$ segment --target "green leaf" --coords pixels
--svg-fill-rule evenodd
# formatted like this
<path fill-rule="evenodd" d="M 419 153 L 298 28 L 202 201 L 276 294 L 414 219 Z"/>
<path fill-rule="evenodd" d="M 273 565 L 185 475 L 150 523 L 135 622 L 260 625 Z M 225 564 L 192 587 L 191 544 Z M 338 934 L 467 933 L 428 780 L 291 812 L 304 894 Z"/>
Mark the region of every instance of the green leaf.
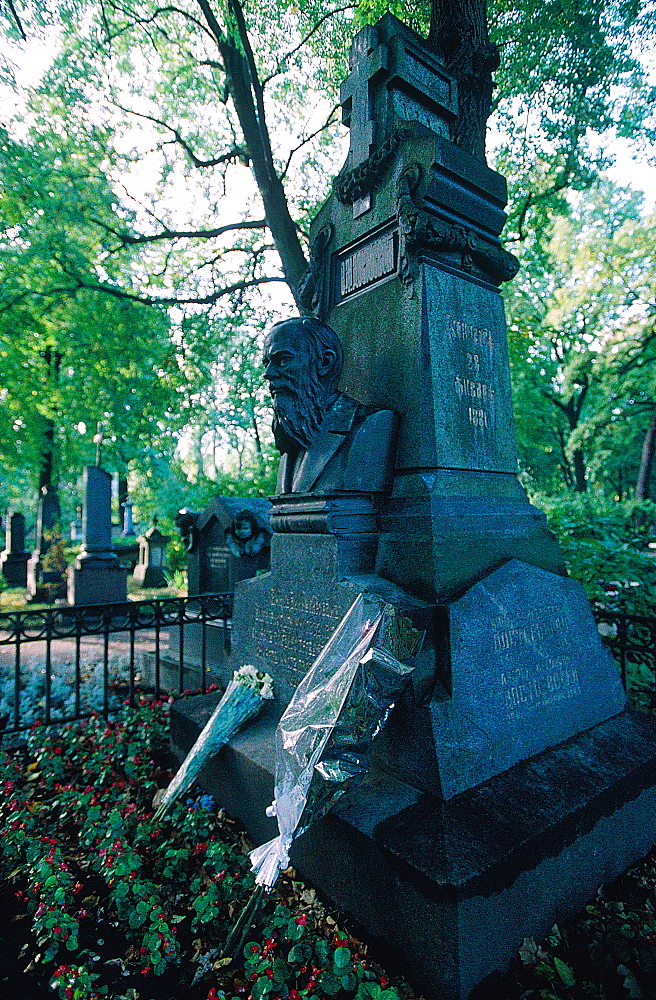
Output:
<path fill-rule="evenodd" d="M 553 961 L 557 972 L 563 983 L 567 986 L 573 986 L 575 983 L 575 977 L 572 968 L 559 958 L 554 956 Z"/>
<path fill-rule="evenodd" d="M 339 993 L 341 986 L 340 978 L 328 969 L 319 976 L 319 984 L 324 991 L 326 993 L 331 996 Z"/>
<path fill-rule="evenodd" d="M 343 970 L 352 964 L 352 957 L 351 952 L 348 948 L 340 947 L 334 951 L 333 965 L 336 972 Z"/>

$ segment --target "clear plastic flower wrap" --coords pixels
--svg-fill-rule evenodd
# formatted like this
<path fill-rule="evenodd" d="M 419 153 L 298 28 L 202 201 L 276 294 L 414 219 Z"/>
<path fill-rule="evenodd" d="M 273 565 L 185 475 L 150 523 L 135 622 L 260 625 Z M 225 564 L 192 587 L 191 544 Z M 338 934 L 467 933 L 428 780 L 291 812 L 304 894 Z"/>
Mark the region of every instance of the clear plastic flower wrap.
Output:
<path fill-rule="evenodd" d="M 155 819 L 161 819 L 180 795 L 190 787 L 204 763 L 229 741 L 244 724 L 257 715 L 265 701 L 273 698 L 272 678 L 250 665 L 244 665 L 234 673 L 213 713 L 169 785 L 156 803 Z"/>
<path fill-rule="evenodd" d="M 413 669 L 411 663 L 424 637 L 389 604 L 360 594 L 298 687 L 281 719 L 276 732 L 276 762 L 275 799 L 267 814 L 277 816 L 279 836 L 252 851 L 250 856 L 257 883 L 267 891 L 274 885 L 280 871 L 287 867 L 290 844 L 327 811 L 341 795 L 362 779 L 367 772 L 371 743 L 381 728 Z"/>

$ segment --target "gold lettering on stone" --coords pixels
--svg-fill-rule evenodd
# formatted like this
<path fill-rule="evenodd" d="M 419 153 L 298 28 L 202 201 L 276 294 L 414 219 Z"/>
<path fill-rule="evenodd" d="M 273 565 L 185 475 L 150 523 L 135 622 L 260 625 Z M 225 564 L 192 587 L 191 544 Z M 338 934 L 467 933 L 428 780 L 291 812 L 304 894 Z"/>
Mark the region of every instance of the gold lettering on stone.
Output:
<path fill-rule="evenodd" d="M 283 595 L 271 594 L 268 604 L 257 607 L 253 624 L 253 636 L 257 654 L 274 666 L 281 666 L 289 670 L 295 684 L 303 677 L 318 655 L 343 616 L 331 602 L 312 597 L 296 591 L 288 591 Z"/>
<path fill-rule="evenodd" d="M 380 237 L 341 260 L 340 267 L 340 290 L 342 299 L 396 271 L 396 253 L 394 233 L 390 232 Z"/>
<path fill-rule="evenodd" d="M 445 318 L 446 322 L 446 333 L 448 340 L 452 342 L 461 341 L 469 343 L 473 345 L 487 347 L 492 351 L 494 347 L 494 342 L 492 334 L 490 330 L 484 328 L 480 328 L 458 319 L 447 313 Z"/>

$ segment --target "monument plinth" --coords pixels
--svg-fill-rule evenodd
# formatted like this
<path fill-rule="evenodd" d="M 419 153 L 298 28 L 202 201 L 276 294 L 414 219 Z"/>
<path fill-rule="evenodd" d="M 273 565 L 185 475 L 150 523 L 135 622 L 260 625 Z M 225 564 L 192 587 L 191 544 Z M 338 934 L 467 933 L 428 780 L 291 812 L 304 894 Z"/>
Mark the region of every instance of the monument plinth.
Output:
<path fill-rule="evenodd" d="M 503 178 L 447 141 L 448 121 L 457 111 L 455 86 L 435 56 L 416 34 L 389 15 L 356 37 L 342 99 L 352 138 L 348 161 L 312 228 L 311 261 L 301 294 L 314 318 L 275 325 L 265 343 L 265 373 L 274 398 L 274 435 L 283 460 L 271 521 L 273 529 L 271 574 L 238 585 L 235 602 L 232 668 L 250 661 L 273 674 L 277 701 L 214 759 L 205 777 L 223 805 L 241 817 L 259 842 L 275 832 L 263 813 L 273 791 L 273 738 L 277 717 L 357 592 L 375 594 L 402 610 L 427 635 L 410 683 L 378 739 L 368 779 L 291 846 L 292 864 L 399 957 L 427 1000 L 464 1000 L 483 977 L 507 964 L 525 936 L 543 934 L 559 915 L 571 913 L 652 846 L 656 834 L 656 720 L 626 712 L 624 692 L 580 586 L 567 579 L 558 545 L 518 481 L 504 310 L 498 286 L 515 275 L 517 261 L 500 246 L 506 191 Z M 179 705 L 172 712 L 173 745 L 182 755 L 205 718 Z"/>
<path fill-rule="evenodd" d="M 19 512 L 9 512 L 7 516 L 6 533 L 6 548 L 0 555 L 0 572 L 10 587 L 27 587 L 27 565 L 31 555 L 25 548 L 25 516 Z"/>

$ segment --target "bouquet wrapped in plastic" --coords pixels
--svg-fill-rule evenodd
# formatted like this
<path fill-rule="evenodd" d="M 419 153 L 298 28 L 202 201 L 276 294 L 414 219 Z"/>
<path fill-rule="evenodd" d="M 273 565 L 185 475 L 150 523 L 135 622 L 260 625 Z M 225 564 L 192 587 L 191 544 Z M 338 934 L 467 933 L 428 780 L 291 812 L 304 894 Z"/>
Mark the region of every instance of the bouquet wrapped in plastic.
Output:
<path fill-rule="evenodd" d="M 273 698 L 273 688 L 271 675 L 256 670 L 252 665 L 244 665 L 235 672 L 216 708 L 180 767 L 158 802 L 154 818 L 161 819 L 179 796 L 191 786 L 204 763 L 232 738 L 245 723 L 256 716 L 266 700 Z"/>
<path fill-rule="evenodd" d="M 295 692 L 279 723 L 276 733 L 275 800 L 266 813 L 277 817 L 279 836 L 251 852 L 250 856 L 257 884 L 268 891 L 289 862 L 288 852 L 293 839 L 301 834 L 367 773 L 371 743 L 381 728 L 413 669 L 409 663 L 419 650 L 423 636 L 391 606 L 382 601 L 359 595 Z"/>

